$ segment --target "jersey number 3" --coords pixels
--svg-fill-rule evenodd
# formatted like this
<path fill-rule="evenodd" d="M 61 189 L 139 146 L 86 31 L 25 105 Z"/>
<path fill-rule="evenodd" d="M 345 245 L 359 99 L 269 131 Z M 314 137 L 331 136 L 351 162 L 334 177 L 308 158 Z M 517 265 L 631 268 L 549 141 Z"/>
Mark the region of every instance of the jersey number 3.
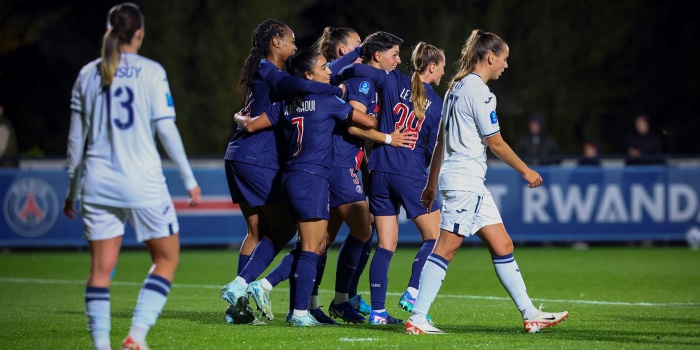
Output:
<path fill-rule="evenodd" d="M 119 87 L 114 90 L 114 96 L 116 101 L 118 101 L 122 108 L 126 110 L 126 119 L 124 120 L 118 117 L 114 119 L 114 123 L 116 127 L 122 130 L 128 129 L 133 125 L 134 121 L 134 109 L 133 111 L 134 94 L 130 87 Z M 120 116 L 123 114 L 119 113 L 118 115 Z"/>

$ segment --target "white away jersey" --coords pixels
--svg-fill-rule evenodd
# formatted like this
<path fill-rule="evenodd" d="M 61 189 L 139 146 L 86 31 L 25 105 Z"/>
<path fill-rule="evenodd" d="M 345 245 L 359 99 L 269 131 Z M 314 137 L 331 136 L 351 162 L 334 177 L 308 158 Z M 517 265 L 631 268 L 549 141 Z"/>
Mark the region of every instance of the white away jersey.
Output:
<path fill-rule="evenodd" d="M 448 91 L 444 100 L 443 115 L 443 135 L 444 141 L 443 156 L 439 178 L 439 189 L 444 190 L 454 190 L 483 191 L 487 189 L 484 184 L 487 167 L 486 162 L 486 143 L 484 139 L 499 133 L 500 129 L 496 112 L 496 97 L 477 74 L 472 73 L 455 83 L 452 89 Z"/>
<path fill-rule="evenodd" d="M 71 106 L 75 116 L 79 114 L 82 122 L 72 121 L 68 155 L 69 174 L 75 174 L 79 163 L 79 154 L 83 157 L 83 179 L 81 191 L 83 202 L 130 208 L 151 207 L 170 199 L 162 169 L 161 159 L 155 143 L 155 122 L 164 118 L 175 118 L 174 106 L 164 68 L 157 62 L 136 54 L 122 53 L 119 66 L 109 89 L 103 90 L 99 70 L 100 59 L 91 62 L 82 68 L 73 88 Z M 85 144 L 74 139 L 82 137 Z"/>

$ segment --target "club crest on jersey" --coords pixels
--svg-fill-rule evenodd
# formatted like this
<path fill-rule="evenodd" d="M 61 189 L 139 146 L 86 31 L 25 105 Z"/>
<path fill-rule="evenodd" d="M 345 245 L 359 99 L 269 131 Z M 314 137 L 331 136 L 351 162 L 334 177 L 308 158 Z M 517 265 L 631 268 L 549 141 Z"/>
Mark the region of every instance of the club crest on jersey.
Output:
<path fill-rule="evenodd" d="M 496 124 L 498 123 L 498 119 L 495 111 L 492 111 L 490 114 L 490 119 L 492 124 Z"/>
<path fill-rule="evenodd" d="M 54 224 L 57 218 L 59 207 L 58 199 L 54 190 L 46 181 L 35 177 L 24 177 L 14 182 L 10 187 L 5 195 L 3 203 L 3 213 L 6 221 L 11 230 L 22 237 L 31 238 L 39 237 L 48 231 Z"/>
<path fill-rule="evenodd" d="M 370 85 L 369 82 L 365 81 L 362 81 L 359 87 L 359 92 L 364 94 L 368 94 L 370 89 Z"/>

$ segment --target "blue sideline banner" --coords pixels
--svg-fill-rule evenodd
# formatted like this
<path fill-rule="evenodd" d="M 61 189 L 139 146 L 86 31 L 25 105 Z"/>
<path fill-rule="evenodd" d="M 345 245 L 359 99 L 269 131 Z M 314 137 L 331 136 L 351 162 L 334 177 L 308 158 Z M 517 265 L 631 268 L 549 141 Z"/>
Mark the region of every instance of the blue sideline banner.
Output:
<path fill-rule="evenodd" d="M 509 234 L 516 243 L 586 241 L 591 242 L 636 241 L 680 242 L 685 240 L 685 233 L 690 227 L 700 224 L 700 176 L 697 168 L 652 166 L 614 168 L 598 167 L 545 167 L 537 168 L 544 178 L 544 186 L 530 190 L 520 175 L 506 167 L 491 167 L 487 174 L 487 184 L 499 209 Z M 2 203 L 2 213 L 0 217 L 0 247 L 81 247 L 87 245 L 82 237 L 82 226 L 80 217 L 69 221 L 62 212 L 68 180 L 64 170 L 32 170 L 0 169 L 0 199 Z M 193 168 L 203 192 L 203 204 L 195 208 L 188 208 L 186 193 L 175 169 L 166 168 L 166 177 L 179 217 L 182 246 L 240 244 L 246 233 L 245 221 L 237 205 L 231 204 L 223 167 Z M 399 223 L 399 243 L 419 243 L 421 239 L 415 225 L 401 213 Z M 123 245 L 137 245 L 132 229 L 128 226 Z M 344 224 L 335 242 L 342 241 L 349 231 Z M 471 237 L 466 241 L 475 241 L 479 238 Z"/>

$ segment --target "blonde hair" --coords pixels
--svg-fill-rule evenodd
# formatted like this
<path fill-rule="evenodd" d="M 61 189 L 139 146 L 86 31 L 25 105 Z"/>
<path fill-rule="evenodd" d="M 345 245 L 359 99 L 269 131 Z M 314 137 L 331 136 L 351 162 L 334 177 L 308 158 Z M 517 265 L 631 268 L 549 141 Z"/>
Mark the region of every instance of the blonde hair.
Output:
<path fill-rule="evenodd" d="M 413 49 L 411 57 L 412 70 L 411 85 L 411 98 L 414 108 L 415 115 L 420 119 L 425 118 L 425 114 L 427 107 L 427 97 L 425 89 L 419 75 L 429 68 L 431 64 L 438 64 L 445 61 L 445 56 L 443 50 L 424 42 L 418 42 Z"/>
<path fill-rule="evenodd" d="M 449 85 L 448 90 L 452 89 L 455 82 L 460 80 L 469 74 L 474 71 L 477 63 L 485 58 L 490 52 L 498 55 L 505 49 L 506 45 L 505 41 L 495 34 L 478 29 L 474 29 L 464 44 L 461 50 L 461 56 L 457 63 L 458 70 L 451 80 Z"/>
<path fill-rule="evenodd" d="M 109 86 L 112 82 L 120 61 L 120 45 L 130 43 L 136 31 L 143 28 L 144 18 L 138 6 L 132 3 L 127 2 L 112 7 L 108 13 L 107 30 L 104 35 L 101 50 L 101 54 L 102 60 L 100 64 L 100 73 L 103 87 Z"/>

